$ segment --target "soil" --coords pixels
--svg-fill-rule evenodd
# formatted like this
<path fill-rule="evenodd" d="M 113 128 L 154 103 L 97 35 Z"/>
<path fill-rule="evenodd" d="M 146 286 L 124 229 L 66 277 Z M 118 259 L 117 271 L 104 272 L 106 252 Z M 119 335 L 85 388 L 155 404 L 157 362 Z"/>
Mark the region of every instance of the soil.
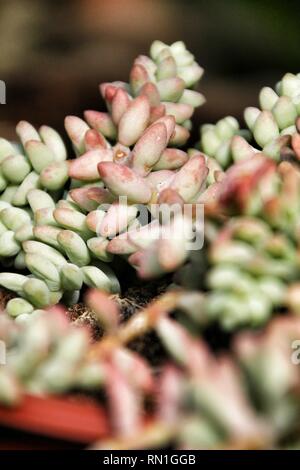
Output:
<path fill-rule="evenodd" d="M 114 295 L 113 298 L 118 304 L 120 308 L 122 316 L 121 322 L 126 321 L 137 311 L 144 307 L 159 295 L 166 291 L 169 282 L 160 279 L 160 280 L 150 282 L 144 286 L 138 283 L 133 287 L 128 287 L 123 295 Z M 158 367 L 163 361 L 165 357 L 165 352 L 159 340 L 154 332 L 150 332 L 129 344 L 131 349 L 139 353 L 149 361 L 154 368 Z M 68 310 L 70 318 L 75 324 L 90 326 L 95 340 L 101 338 L 103 331 L 95 319 L 92 311 L 88 309 L 83 303 L 72 306 Z"/>
<path fill-rule="evenodd" d="M 169 278 L 152 281 L 146 284 L 142 283 L 137 279 L 134 280 L 134 286 L 128 287 L 124 290 L 124 294 L 120 295 L 114 295 L 113 298 L 118 304 L 122 315 L 121 322 L 127 321 L 135 312 L 144 307 L 165 291 L 170 283 Z M 158 367 L 160 363 L 164 360 L 165 354 L 159 340 L 153 331 L 130 343 L 130 348 L 142 354 L 154 367 Z M 95 340 L 99 340 L 103 334 L 103 330 L 95 318 L 92 311 L 83 303 L 77 303 L 67 309 L 68 316 L 73 323 L 77 325 L 83 325 L 89 327 Z M 4 289 L 0 289 L 0 310 L 4 310 L 6 303 L 15 295 Z"/>
<path fill-rule="evenodd" d="M 4 289 L 0 288 L 0 312 L 5 309 L 5 307 L 8 301 L 14 297 L 15 297 L 14 294 Z"/>

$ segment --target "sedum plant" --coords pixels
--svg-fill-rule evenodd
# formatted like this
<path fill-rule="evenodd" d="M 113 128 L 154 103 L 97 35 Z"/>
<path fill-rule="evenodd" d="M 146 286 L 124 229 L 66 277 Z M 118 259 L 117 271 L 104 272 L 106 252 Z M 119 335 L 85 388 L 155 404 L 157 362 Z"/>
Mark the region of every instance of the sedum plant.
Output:
<path fill-rule="evenodd" d="M 287 435 L 292 439 L 292 433 L 297 440 L 297 422 L 299 415 L 299 404 L 297 388 L 299 383 L 299 374 L 296 365 L 291 362 L 291 343 L 299 336 L 299 319 L 290 317 L 273 320 L 266 330 L 259 335 L 252 333 L 239 333 L 234 342 L 234 356 L 230 358 L 225 354 L 214 358 L 203 342 L 191 336 L 171 320 L 162 320 L 159 329 L 160 335 L 178 366 L 170 365 L 162 372 L 159 417 L 165 422 L 172 422 L 177 431 L 176 439 L 180 446 L 187 449 L 194 448 L 221 448 L 252 449 L 276 447 L 281 445 Z M 180 350 L 177 345 L 179 341 L 185 347 Z"/>
<path fill-rule="evenodd" d="M 285 308 L 295 313 L 299 313 L 299 258 L 298 254 L 299 240 L 299 172 L 298 167 L 285 160 L 278 165 L 270 158 L 262 154 L 257 155 L 232 165 L 222 180 L 216 184 L 216 198 L 209 202 L 210 210 L 206 219 L 206 240 L 207 246 L 205 259 L 198 257 L 197 253 L 193 253 L 188 264 L 177 272 L 177 282 L 187 287 L 195 287 L 194 278 L 196 272 L 202 278 L 197 287 L 206 290 L 200 309 L 205 319 L 205 324 L 218 321 L 224 329 L 229 330 L 247 326 L 258 327 L 268 321 L 271 315 Z M 203 269 L 199 269 L 199 263 L 205 264 Z"/>
<path fill-rule="evenodd" d="M 109 439 L 93 444 L 93 448 L 107 449 L 170 447 L 189 449 L 226 448 L 244 449 L 277 448 L 283 446 L 287 438 L 292 442 L 297 439 L 297 425 L 299 417 L 299 376 L 297 366 L 297 355 L 290 347 L 299 335 L 299 319 L 291 316 L 274 319 L 261 333 L 249 332 L 239 333 L 234 340 L 231 354 L 214 355 L 208 348 L 204 340 L 198 336 L 196 329 L 188 330 L 172 317 L 175 310 L 189 314 L 197 312 L 195 294 L 177 290 L 166 294 L 122 323 L 118 306 L 107 294 L 94 290 L 88 292 L 85 300 L 104 332 L 104 336 L 94 343 L 88 329 L 70 323 L 63 309 L 57 307 L 48 312 L 40 310 L 31 315 L 21 314 L 15 322 L 4 312 L 0 317 L 0 338 L 7 343 L 7 365 L 0 369 L 0 403 L 10 406 L 20 404 L 25 393 L 36 395 L 61 394 L 80 389 L 86 393 L 105 390 L 109 416 L 112 431 Z M 144 359 L 132 349 L 133 341 L 153 329 L 166 352 L 165 365 L 154 373 Z M 153 403 L 151 419 L 146 418 L 146 402 L 150 399 Z M 291 361 L 291 354 L 295 355 L 296 361 Z"/>
<path fill-rule="evenodd" d="M 93 347 L 94 354 L 99 354 L 112 344 L 123 347 L 153 328 L 167 353 L 164 365 L 156 375 L 155 400 L 156 404 L 152 421 L 141 422 L 137 420 L 126 434 L 117 433 L 108 440 L 94 444 L 92 448 L 101 449 L 165 448 L 171 446 L 182 449 L 247 449 L 280 448 L 288 442 L 297 442 L 298 436 L 299 404 L 299 392 L 298 353 L 291 348 L 299 334 L 299 319 L 291 315 L 272 320 L 265 330 L 258 332 L 243 332 L 238 334 L 233 341 L 231 353 L 213 354 L 203 339 L 199 337 L 196 329 L 187 329 L 172 317 L 174 312 L 179 310 L 188 314 L 199 311 L 199 297 L 195 299 L 195 294 L 182 291 L 174 291 L 163 296 L 145 309 L 138 312 L 114 333 L 105 338 Z"/>
<path fill-rule="evenodd" d="M 265 322 L 273 310 L 285 306 L 297 311 L 299 268 L 298 252 L 299 238 L 299 219 L 298 215 L 299 193 L 299 170 L 290 163 L 284 161 L 278 166 L 269 158 L 259 155 L 235 165 L 228 171 L 227 179 L 219 187 L 219 200 L 223 211 L 232 217 L 220 228 L 210 247 L 210 259 L 212 268 L 208 273 L 208 284 L 212 291 L 209 302 L 209 309 L 212 315 L 220 316 L 222 323 L 228 326 Z"/>
<path fill-rule="evenodd" d="M 297 315 L 300 311 L 299 214 L 299 161 L 300 155 L 299 76 L 287 73 L 274 90 L 265 87 L 260 94 L 260 108 L 245 109 L 245 120 L 249 130 L 240 129 L 238 121 L 230 116 L 202 127 L 199 149 L 188 148 L 193 112 L 205 102 L 203 96 L 195 90 L 203 71 L 181 41 L 169 46 L 156 40 L 150 48 L 150 56 L 143 55 L 136 58 L 130 71 L 128 83 L 118 81 L 99 85 L 108 111 L 86 110 L 83 117 L 67 116 L 64 124 L 75 154 L 68 159 L 65 145 L 57 132 L 44 125 L 38 130 L 23 120 L 17 127 L 20 145 L 0 139 L 0 259 L 4 271 L 0 272 L 0 285 L 14 293 L 0 316 L 0 339 L 7 345 L 7 365 L 0 369 L 0 403 L 14 407 L 28 393 L 36 395 L 103 392 L 112 425 L 111 440 L 94 444 L 94 448 L 178 447 L 182 449 L 201 448 L 278 448 L 297 441 L 299 414 L 299 373 L 291 354 L 300 329 Z M 122 257 L 137 270 L 142 287 L 153 278 L 176 271 L 164 294 L 127 318 L 113 299 L 121 291 L 118 267 L 114 257 Z M 90 330 L 71 323 L 59 302 L 72 306 L 80 300 L 84 285 L 90 288 L 84 298 L 84 308 L 88 309 L 102 334 L 96 342 Z M 221 354 L 211 351 L 211 332 L 220 328 L 231 333 L 230 350 Z M 148 358 L 147 343 L 150 334 L 152 344 L 160 347 L 159 367 Z M 204 234 L 204 249 L 193 250 L 188 247 L 198 230 Z M 259 330 L 233 333 L 243 327 Z M 203 209 L 204 220 L 199 220 L 198 207 Z"/>
<path fill-rule="evenodd" d="M 153 227 L 155 233 L 168 230 L 172 232 L 174 226 L 190 227 L 193 222 L 176 214 L 167 228 L 159 220 L 159 214 L 151 213 L 152 223 L 141 228 L 138 218 L 139 206 L 150 216 L 151 203 L 183 203 L 197 200 L 205 188 L 208 171 L 204 157 L 196 152 L 188 154 L 178 148 L 186 143 L 189 136 L 190 120 L 195 108 L 204 102 L 203 96 L 193 89 L 204 72 L 181 41 L 168 46 L 156 40 L 151 47 L 150 57 L 140 56 L 135 60 L 130 73 L 129 83 L 117 82 L 101 84 L 100 90 L 109 112 L 85 111 L 85 120 L 69 115 L 64 122 L 77 158 L 67 160 L 65 147 L 59 135 L 51 128 L 44 126 L 38 131 L 23 120 L 16 128 L 22 144 L 18 147 L 2 139 L 0 143 L 1 165 L 3 184 L 0 200 L 0 254 L 4 265 L 25 271 L 25 275 L 6 272 L 0 274 L 0 285 L 14 291 L 21 299 L 17 301 L 31 310 L 55 304 L 62 298 L 67 304 L 77 302 L 82 284 L 115 293 L 121 290 L 117 278 L 108 265 L 115 254 L 126 256 L 135 266 L 146 245 L 153 245 L 149 229 Z M 188 253 L 184 246 L 184 236 L 182 228 L 180 237 L 182 248 L 170 265 L 164 254 L 164 246 L 153 248 L 157 256 L 150 276 L 170 271 L 186 259 Z M 16 300 L 9 310 L 14 317 L 19 311 Z"/>
<path fill-rule="evenodd" d="M 15 321 L 5 312 L 0 315 L 0 339 L 6 343 L 6 365 L 0 368 L 0 404 L 11 407 L 20 406 L 26 393 L 34 396 L 63 395 L 71 392 L 98 393 L 102 391 L 107 393 L 110 421 L 116 435 L 124 435 L 137 427 L 143 418 L 144 399 L 154 391 L 154 382 L 151 370 L 146 361 L 135 352 L 124 346 L 116 344 L 105 348 L 101 354 L 94 352 L 95 344 L 89 328 L 72 324 L 63 308 L 55 307 L 48 311 L 37 310 L 31 314 L 22 313 Z M 114 336 L 121 319 L 120 312 L 116 303 L 106 293 L 93 290 L 87 292 L 86 302 L 99 325 L 107 336 Z"/>
<path fill-rule="evenodd" d="M 241 130 L 237 120 L 231 116 L 227 116 L 221 119 L 215 124 L 204 124 L 201 128 L 200 133 L 201 131 L 200 147 L 207 156 L 215 160 L 220 167 L 220 169 L 226 168 L 231 165 L 234 161 L 238 161 L 241 157 L 240 156 L 239 145 L 236 149 L 236 141 L 239 142 L 240 140 L 233 137 L 238 136 L 246 140 L 246 141 L 251 139 L 251 134 L 246 130 Z"/>
<path fill-rule="evenodd" d="M 141 278 L 148 279 L 174 271 L 184 264 L 184 269 L 197 272 L 197 252 L 189 252 L 186 242 L 194 236 L 196 206 L 205 205 L 207 256 L 210 270 L 203 276 L 202 286 L 208 290 L 205 302 L 206 316 L 213 321 L 217 319 L 227 330 L 248 324 L 258 325 L 268 319 L 273 310 L 295 301 L 295 288 L 291 289 L 298 279 L 297 245 L 298 241 L 298 171 L 286 161 L 277 167 L 267 152 L 279 143 L 278 136 L 272 135 L 263 146 L 256 133 L 269 135 L 261 115 L 269 114 L 285 135 L 280 136 L 280 158 L 297 162 L 299 152 L 297 114 L 298 76 L 286 75 L 277 87 L 279 95 L 270 89 L 263 89 L 260 94 L 261 111 L 256 112 L 258 123 L 254 123 L 253 107 L 245 111 L 246 121 L 263 152 L 253 147 L 244 138 L 237 121 L 232 117 L 226 117 L 214 125 L 203 125 L 201 146 L 206 154 L 194 149 L 182 150 L 189 136 L 190 119 L 196 107 L 204 103 L 204 97 L 194 89 L 204 72 L 181 41 L 168 46 L 156 40 L 150 48 L 150 56 L 139 56 L 134 62 L 129 75 L 129 82 L 113 82 L 100 85 L 100 91 L 107 107 L 107 113 L 89 110 L 84 113 L 84 119 L 68 115 L 65 125 L 76 155 L 68 161 L 63 141 L 53 129 L 43 126 L 38 131 L 23 120 L 16 128 L 22 144 L 18 147 L 2 139 L 0 143 L 1 165 L 4 184 L 0 202 L 0 252 L 3 265 L 22 272 L 0 272 L 0 285 L 16 293 L 17 297 L 8 303 L 8 311 L 13 317 L 55 304 L 61 300 L 67 305 L 78 302 L 82 286 L 95 287 L 112 294 L 120 292 L 119 280 L 109 265 L 114 256 L 122 256 L 135 268 Z M 165 221 L 162 206 L 171 207 L 171 216 Z M 281 102 L 290 102 L 289 106 L 283 110 Z M 293 106 L 294 112 L 287 117 L 287 110 Z M 191 213 L 186 215 L 183 208 L 191 207 Z"/>
<path fill-rule="evenodd" d="M 215 158 L 222 168 L 226 168 L 233 163 L 249 157 L 261 151 L 278 161 L 291 157 L 291 152 L 287 151 L 290 146 L 293 134 L 297 134 L 297 119 L 300 115 L 300 77 L 287 72 L 276 85 L 275 90 L 270 87 L 262 87 L 259 96 L 259 104 L 261 109 L 254 107 L 247 107 L 244 112 L 244 117 L 248 130 L 240 129 L 238 121 L 234 117 L 228 116 L 218 121 L 215 125 L 207 124 L 201 126 L 200 148 L 210 157 Z M 254 147 L 247 143 L 253 139 Z"/>

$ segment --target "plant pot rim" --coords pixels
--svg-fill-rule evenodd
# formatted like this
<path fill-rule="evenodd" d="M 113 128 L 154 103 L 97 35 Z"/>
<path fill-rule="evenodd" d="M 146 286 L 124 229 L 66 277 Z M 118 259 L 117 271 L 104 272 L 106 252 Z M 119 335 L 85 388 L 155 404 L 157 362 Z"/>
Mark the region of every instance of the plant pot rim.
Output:
<path fill-rule="evenodd" d="M 27 394 L 23 396 L 21 403 L 13 407 L 0 406 L 0 425 L 6 427 L 20 430 L 52 438 L 84 444 L 89 444 L 100 439 L 107 437 L 110 433 L 110 429 L 107 415 L 103 407 L 92 398 L 81 396 L 79 397 L 70 395 L 62 397 L 60 396 L 43 396 L 43 397 Z"/>

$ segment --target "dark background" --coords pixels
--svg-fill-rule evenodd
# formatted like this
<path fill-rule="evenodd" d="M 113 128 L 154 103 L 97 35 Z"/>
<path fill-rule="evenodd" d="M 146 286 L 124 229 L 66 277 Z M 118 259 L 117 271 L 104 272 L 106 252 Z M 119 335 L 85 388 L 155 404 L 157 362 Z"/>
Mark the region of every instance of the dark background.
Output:
<path fill-rule="evenodd" d="M 98 83 L 118 79 L 127 80 L 130 65 L 137 54 L 148 52 L 150 44 L 156 38 L 170 43 L 179 39 L 183 40 L 206 71 L 200 87 L 209 102 L 196 112 L 195 124 L 213 121 L 227 114 L 233 114 L 241 119 L 243 108 L 248 105 L 255 105 L 260 87 L 264 85 L 273 85 L 286 71 L 295 72 L 300 71 L 300 27 L 299 0 L 290 1 L 276 0 L 269 1 L 259 0 L 93 0 L 0 0 L 0 78 L 7 83 L 7 105 L 0 105 L 0 135 L 9 138 L 14 138 L 14 126 L 21 119 L 26 119 L 37 125 L 48 124 L 62 131 L 65 114 L 81 114 L 85 108 L 97 109 L 104 108 L 98 92 Z"/>

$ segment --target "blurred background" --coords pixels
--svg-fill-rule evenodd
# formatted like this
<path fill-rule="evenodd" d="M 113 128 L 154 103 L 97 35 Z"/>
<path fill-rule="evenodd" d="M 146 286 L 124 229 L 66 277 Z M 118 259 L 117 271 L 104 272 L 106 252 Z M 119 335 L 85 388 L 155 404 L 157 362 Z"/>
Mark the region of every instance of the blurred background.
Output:
<path fill-rule="evenodd" d="M 48 124 L 63 132 L 63 119 L 66 114 L 81 114 L 84 109 L 104 109 L 98 90 L 98 83 L 118 79 L 127 80 L 130 65 L 137 54 L 148 52 L 150 44 L 156 38 L 168 43 L 181 39 L 194 54 L 197 60 L 206 70 L 200 89 L 207 97 L 207 104 L 196 112 L 196 125 L 213 121 L 227 114 L 241 118 L 243 108 L 248 105 L 255 105 L 260 87 L 264 85 L 272 85 L 287 71 L 298 72 L 300 68 L 299 45 L 299 17 L 297 13 L 298 1 L 264 0 L 55 0 L 0 0 L 0 79 L 7 83 L 7 105 L 0 105 L 0 136 L 14 138 L 14 127 L 17 121 L 25 118 L 37 125 Z"/>

